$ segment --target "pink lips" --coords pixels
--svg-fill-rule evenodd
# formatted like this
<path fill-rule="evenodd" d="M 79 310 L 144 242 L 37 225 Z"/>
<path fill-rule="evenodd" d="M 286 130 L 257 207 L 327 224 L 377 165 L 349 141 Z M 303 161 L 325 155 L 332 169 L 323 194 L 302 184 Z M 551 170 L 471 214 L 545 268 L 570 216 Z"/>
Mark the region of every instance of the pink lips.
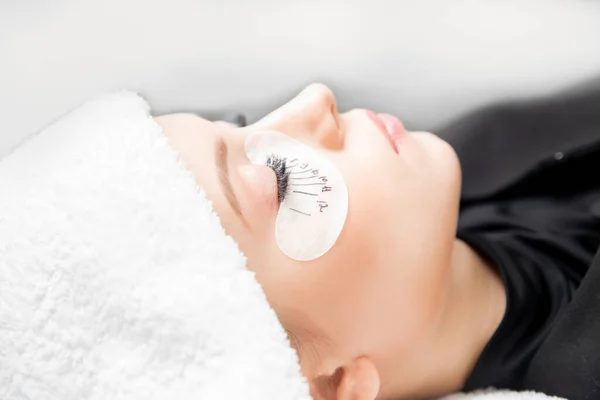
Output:
<path fill-rule="evenodd" d="M 405 129 L 401 121 L 395 117 L 391 115 L 387 114 L 376 114 L 370 110 L 366 110 L 367 115 L 379 128 L 382 133 L 387 137 L 390 144 L 397 154 L 398 152 L 399 142 L 401 138 L 405 133 Z"/>

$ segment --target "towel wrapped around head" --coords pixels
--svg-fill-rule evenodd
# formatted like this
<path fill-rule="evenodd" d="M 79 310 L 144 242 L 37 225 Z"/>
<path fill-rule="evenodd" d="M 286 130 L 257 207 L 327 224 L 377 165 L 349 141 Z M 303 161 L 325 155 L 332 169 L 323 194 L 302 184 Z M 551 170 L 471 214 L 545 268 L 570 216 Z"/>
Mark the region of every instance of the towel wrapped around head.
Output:
<path fill-rule="evenodd" d="M 148 103 L 132 92 L 118 92 L 87 103 L 57 121 L 0 161 L 0 399 L 68 400 L 97 399 L 309 399 L 308 387 L 300 372 L 296 355 L 252 272 L 245 268 L 245 259 L 232 239 L 226 235 L 205 194 L 182 164 L 149 113 Z"/>

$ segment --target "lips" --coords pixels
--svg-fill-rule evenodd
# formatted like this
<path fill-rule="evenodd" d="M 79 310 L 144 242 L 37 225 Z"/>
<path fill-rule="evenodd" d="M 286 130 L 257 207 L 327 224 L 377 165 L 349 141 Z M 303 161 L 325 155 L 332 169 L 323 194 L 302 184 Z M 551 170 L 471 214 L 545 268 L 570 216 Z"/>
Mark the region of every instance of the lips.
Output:
<path fill-rule="evenodd" d="M 383 114 L 376 114 L 370 110 L 366 110 L 367 116 L 377 125 L 380 130 L 387 138 L 390 144 L 396 153 L 400 152 L 399 151 L 399 143 L 402 137 L 405 133 L 405 129 L 401 121 L 397 118 L 389 114 L 381 113 Z"/>

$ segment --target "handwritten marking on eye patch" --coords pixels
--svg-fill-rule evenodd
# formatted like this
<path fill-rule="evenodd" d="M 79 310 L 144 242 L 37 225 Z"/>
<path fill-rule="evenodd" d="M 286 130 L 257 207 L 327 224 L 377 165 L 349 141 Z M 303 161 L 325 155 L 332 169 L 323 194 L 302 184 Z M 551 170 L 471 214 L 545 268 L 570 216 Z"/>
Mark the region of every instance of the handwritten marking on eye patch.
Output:
<path fill-rule="evenodd" d="M 300 191 L 292 191 L 295 193 L 305 194 L 306 195 L 317 196 L 317 194 L 313 193 L 306 192 Z"/>
<path fill-rule="evenodd" d="M 303 212 L 293 208 L 288 208 L 291 210 L 296 212 L 307 216 L 311 216 L 311 214 Z"/>

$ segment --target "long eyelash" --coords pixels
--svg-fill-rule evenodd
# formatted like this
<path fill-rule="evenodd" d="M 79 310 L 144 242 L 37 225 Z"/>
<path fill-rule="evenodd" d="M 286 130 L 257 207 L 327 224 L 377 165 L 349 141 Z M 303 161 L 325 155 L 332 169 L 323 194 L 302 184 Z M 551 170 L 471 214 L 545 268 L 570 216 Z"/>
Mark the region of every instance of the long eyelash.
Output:
<path fill-rule="evenodd" d="M 277 180 L 278 200 L 281 204 L 287 196 L 289 191 L 289 180 L 290 172 L 287 167 L 286 162 L 286 158 L 282 158 L 276 155 L 271 154 L 267 159 L 265 165 L 270 168 L 275 172 Z"/>

